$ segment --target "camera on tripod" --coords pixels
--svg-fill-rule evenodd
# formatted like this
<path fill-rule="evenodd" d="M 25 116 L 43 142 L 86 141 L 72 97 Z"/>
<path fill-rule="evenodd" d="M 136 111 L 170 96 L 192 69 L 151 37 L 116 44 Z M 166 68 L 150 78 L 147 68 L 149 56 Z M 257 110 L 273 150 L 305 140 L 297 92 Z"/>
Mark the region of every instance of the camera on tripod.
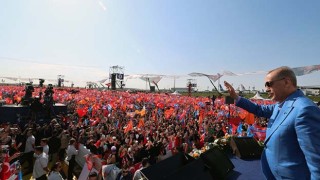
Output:
<path fill-rule="evenodd" d="M 48 86 L 45 91 L 44 94 L 44 105 L 49 106 L 53 104 L 53 93 L 54 93 L 52 84 L 48 84 Z"/>
<path fill-rule="evenodd" d="M 32 92 L 34 92 L 34 88 L 32 84 L 30 83 L 26 83 L 25 90 L 26 94 L 31 94 L 32 97 Z"/>
<path fill-rule="evenodd" d="M 39 79 L 39 87 L 43 87 L 43 83 L 46 81 L 43 79 Z"/>
<path fill-rule="evenodd" d="M 25 91 L 25 94 L 23 98 L 22 97 L 22 101 L 21 104 L 24 105 L 31 105 L 29 104 L 33 101 L 32 96 L 33 91 L 34 93 L 34 88 L 32 84 L 30 83 L 26 83 L 24 91 Z"/>
<path fill-rule="evenodd" d="M 52 96 L 53 92 L 54 93 L 52 84 L 48 84 L 48 86 L 45 91 L 45 96 Z"/>

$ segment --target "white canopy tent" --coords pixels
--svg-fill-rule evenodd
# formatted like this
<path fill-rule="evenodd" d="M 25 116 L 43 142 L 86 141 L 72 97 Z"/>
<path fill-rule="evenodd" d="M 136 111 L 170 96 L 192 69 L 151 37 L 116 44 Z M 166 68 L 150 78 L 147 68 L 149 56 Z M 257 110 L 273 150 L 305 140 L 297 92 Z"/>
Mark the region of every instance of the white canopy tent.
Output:
<path fill-rule="evenodd" d="M 252 98 L 249 99 L 263 100 L 265 99 L 259 94 L 261 93 L 257 92 Z"/>
<path fill-rule="evenodd" d="M 178 91 L 174 91 L 176 92 L 170 93 L 173 95 L 181 95 Z"/>

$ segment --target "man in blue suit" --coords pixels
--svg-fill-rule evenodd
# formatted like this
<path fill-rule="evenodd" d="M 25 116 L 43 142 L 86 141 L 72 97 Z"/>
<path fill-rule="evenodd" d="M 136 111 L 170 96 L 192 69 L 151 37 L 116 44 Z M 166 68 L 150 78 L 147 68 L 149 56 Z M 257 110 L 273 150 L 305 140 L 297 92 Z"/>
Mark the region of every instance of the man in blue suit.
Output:
<path fill-rule="evenodd" d="M 318 107 L 297 88 L 297 81 L 294 72 L 288 67 L 280 67 L 268 72 L 265 78 L 265 85 L 266 91 L 271 99 L 278 103 L 271 105 L 258 105 L 236 94 L 234 88 L 227 82 L 224 83 L 229 93 L 236 101 L 236 105 L 260 117 L 264 117 L 269 118 L 265 142 L 265 147 L 261 159 L 262 169 L 264 174 L 267 179 L 295 179 L 299 180 L 306 179 L 320 179 L 320 108 Z"/>

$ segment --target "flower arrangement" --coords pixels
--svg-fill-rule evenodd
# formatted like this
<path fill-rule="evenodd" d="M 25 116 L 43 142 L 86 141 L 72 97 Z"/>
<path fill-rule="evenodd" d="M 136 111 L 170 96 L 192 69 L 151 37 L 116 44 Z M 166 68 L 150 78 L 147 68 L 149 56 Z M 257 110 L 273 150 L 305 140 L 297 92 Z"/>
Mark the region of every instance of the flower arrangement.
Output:
<path fill-rule="evenodd" d="M 217 147 L 218 148 L 221 150 L 225 150 L 225 149 L 229 143 L 229 139 L 224 138 L 221 138 L 217 139 L 213 142 L 212 143 L 208 143 L 209 148 Z"/>
<path fill-rule="evenodd" d="M 198 149 L 194 149 L 188 154 L 191 156 L 197 159 L 198 158 L 200 157 L 201 153 L 204 153 L 200 150 Z"/>
<path fill-rule="evenodd" d="M 216 139 L 214 142 L 207 143 L 200 149 L 195 148 L 188 154 L 196 159 L 199 158 L 201 154 L 212 148 L 218 148 L 223 151 L 225 151 L 229 146 L 228 147 L 231 137 L 232 136 L 226 136 L 224 137 Z"/>

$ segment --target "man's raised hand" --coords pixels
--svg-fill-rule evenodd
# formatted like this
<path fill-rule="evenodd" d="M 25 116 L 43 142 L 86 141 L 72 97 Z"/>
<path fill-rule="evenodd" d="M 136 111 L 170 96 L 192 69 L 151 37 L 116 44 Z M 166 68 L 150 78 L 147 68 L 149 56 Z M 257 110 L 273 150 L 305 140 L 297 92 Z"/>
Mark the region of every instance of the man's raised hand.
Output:
<path fill-rule="evenodd" d="M 226 81 L 224 81 L 224 84 L 229 93 L 229 94 L 233 99 L 237 99 L 238 97 L 238 96 L 235 91 L 233 87 Z"/>

